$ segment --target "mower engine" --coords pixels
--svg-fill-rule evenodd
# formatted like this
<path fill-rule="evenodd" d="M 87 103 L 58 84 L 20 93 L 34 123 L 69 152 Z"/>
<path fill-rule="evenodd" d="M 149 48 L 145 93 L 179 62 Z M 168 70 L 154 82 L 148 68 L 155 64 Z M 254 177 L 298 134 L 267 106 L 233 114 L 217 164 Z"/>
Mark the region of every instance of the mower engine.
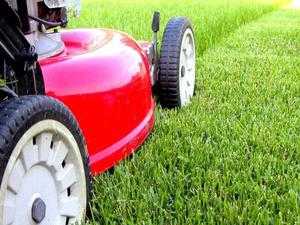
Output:
<path fill-rule="evenodd" d="M 64 44 L 61 39 L 61 36 L 56 27 L 65 27 L 67 24 L 67 9 L 72 9 L 78 16 L 80 9 L 80 0 L 0 0 L 1 10 L 6 13 L 0 16 L 0 51 L 1 55 L 0 70 L 0 88 L 3 89 L 5 85 L 6 91 L 20 95 L 41 93 L 38 91 L 37 78 L 36 74 L 38 70 L 37 59 L 41 59 L 50 57 L 60 53 L 64 50 Z M 0 100 L 2 99 L 1 95 L 0 91 Z"/>
<path fill-rule="evenodd" d="M 60 27 L 66 27 L 68 21 L 67 14 L 67 10 L 72 10 L 78 16 L 80 12 L 80 0 L 6 0 L 13 9 L 17 11 L 22 25 L 22 30 L 26 36 L 28 40 L 35 48 L 40 58 L 45 58 L 50 57 L 63 51 L 64 46 L 59 33 L 57 30 L 53 30 L 53 28 Z M 48 31 L 52 29 L 51 33 Z"/>
<path fill-rule="evenodd" d="M 67 12 L 66 7 L 68 6 L 65 0 L 23 0 L 19 1 L 15 0 L 7 0 L 11 7 L 16 10 L 18 14 L 21 21 L 22 30 L 30 44 L 34 46 L 39 57 L 40 58 L 45 58 L 50 57 L 63 51 L 64 47 L 63 43 L 58 32 L 54 31 L 49 32 L 52 28 L 59 27 L 65 27 L 68 21 L 67 18 Z"/>

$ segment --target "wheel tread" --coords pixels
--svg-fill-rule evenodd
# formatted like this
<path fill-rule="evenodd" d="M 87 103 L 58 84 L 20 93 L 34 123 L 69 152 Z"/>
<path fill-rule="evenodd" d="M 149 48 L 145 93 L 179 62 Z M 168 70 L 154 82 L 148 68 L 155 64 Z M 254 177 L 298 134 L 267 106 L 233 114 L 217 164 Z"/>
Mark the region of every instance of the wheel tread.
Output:
<path fill-rule="evenodd" d="M 163 37 L 161 48 L 159 65 L 158 88 L 159 101 L 163 107 L 168 108 L 181 107 L 179 85 L 179 71 L 181 44 L 184 32 L 188 28 L 192 29 L 192 26 L 189 20 L 185 17 L 173 17 L 168 23 L 164 32 Z"/>
<path fill-rule="evenodd" d="M 75 118 L 68 108 L 58 101 L 53 98 L 45 96 L 24 96 L 22 97 L 9 99 L 0 103 L 0 175 L 0 182 L 2 182 L 3 175 L 5 171 L 6 167 L 15 145 L 21 137 L 31 126 L 28 122 L 37 115 L 51 118 L 59 117 L 61 122 L 70 129 L 75 136 L 83 158 L 83 163 L 84 163 L 87 181 L 87 201 L 89 202 L 90 195 L 92 188 L 92 182 L 91 175 L 89 172 L 89 161 L 86 150 L 86 144 L 83 135 Z"/>

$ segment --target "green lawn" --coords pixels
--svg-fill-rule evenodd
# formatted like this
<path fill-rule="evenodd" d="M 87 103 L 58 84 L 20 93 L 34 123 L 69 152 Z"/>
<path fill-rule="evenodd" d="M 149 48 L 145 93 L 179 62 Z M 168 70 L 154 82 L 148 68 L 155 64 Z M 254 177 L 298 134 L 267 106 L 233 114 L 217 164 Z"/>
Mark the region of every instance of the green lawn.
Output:
<path fill-rule="evenodd" d="M 149 38 L 151 34 L 148 24 L 152 11 L 156 8 L 161 8 L 164 24 L 170 15 L 188 15 L 195 25 L 198 44 L 198 56 L 197 92 L 192 104 L 181 110 L 163 110 L 159 108 L 156 113 L 157 119 L 155 130 L 142 149 L 131 158 L 118 165 L 113 174 L 105 173 L 94 180 L 95 193 L 92 203 L 92 224 L 300 224 L 300 38 L 300 10 L 284 9 L 273 12 L 277 7 L 274 1 L 187 1 L 132 1 L 94 1 L 88 0 L 84 2 L 85 9 L 82 20 L 72 22 L 72 26 L 80 26 L 111 27 L 129 32 L 136 38 Z"/>
<path fill-rule="evenodd" d="M 161 12 L 162 18 L 162 29 L 168 21 L 172 16 L 187 16 L 193 21 L 196 34 L 198 52 L 202 53 L 208 48 L 241 25 L 259 17 L 260 16 L 275 9 L 290 0 L 142 0 L 83 0 L 83 10 L 79 20 L 73 20 L 69 27 L 101 27 L 117 29 L 127 32 L 137 39 L 143 39 L 148 40 L 152 38 L 151 27 L 151 21 L 153 12 L 157 10 Z"/>

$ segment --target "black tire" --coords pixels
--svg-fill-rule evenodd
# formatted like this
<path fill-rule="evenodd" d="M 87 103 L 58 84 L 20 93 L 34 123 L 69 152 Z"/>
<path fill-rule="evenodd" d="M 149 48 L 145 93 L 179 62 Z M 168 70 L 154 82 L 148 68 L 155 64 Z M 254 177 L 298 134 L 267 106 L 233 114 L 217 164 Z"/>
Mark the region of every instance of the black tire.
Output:
<path fill-rule="evenodd" d="M 192 24 L 187 18 L 183 17 L 175 17 L 170 20 L 166 26 L 163 36 L 162 44 L 160 54 L 159 67 L 158 82 L 157 86 L 158 90 L 158 97 L 162 107 L 171 108 L 182 107 L 183 105 L 180 98 L 180 87 L 179 83 L 180 73 L 180 60 L 181 48 L 184 34 L 187 29 L 191 29 L 193 34 Z"/>
<path fill-rule="evenodd" d="M 92 188 L 90 171 L 89 170 L 89 165 L 85 142 L 81 131 L 77 122 L 72 114 L 63 104 L 52 98 L 44 96 L 26 96 L 18 98 L 13 98 L 0 103 L 0 184 L 2 184 L 3 176 L 12 153 L 17 143 L 28 129 L 39 122 L 45 120 L 54 120 L 64 125 L 71 133 L 76 141 L 80 151 L 86 180 L 86 185 L 87 197 L 86 195 L 87 205 L 90 201 L 90 195 Z M 87 208 L 87 213 L 90 210 Z"/>

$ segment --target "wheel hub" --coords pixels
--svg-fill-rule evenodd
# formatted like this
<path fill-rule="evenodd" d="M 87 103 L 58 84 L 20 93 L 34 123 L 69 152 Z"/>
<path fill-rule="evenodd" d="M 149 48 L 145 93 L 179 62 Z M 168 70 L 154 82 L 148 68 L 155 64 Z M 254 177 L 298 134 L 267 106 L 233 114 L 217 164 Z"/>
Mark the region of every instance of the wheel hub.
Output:
<path fill-rule="evenodd" d="M 30 225 L 34 224 L 45 225 L 67 225 L 80 221 L 85 212 L 86 203 L 85 200 L 85 177 L 83 172 L 77 168 L 82 168 L 80 153 L 76 153 L 78 148 L 75 140 L 69 139 L 68 131 L 61 124 L 50 121 L 43 121 L 33 127 L 27 131 L 17 145 L 14 152 L 11 163 L 5 173 L 1 186 L 1 193 L 4 193 L 4 198 L 0 198 L 0 215 L 4 215 L 0 219 L 0 225 Z M 45 128 L 50 127 L 44 132 Z M 53 128 L 58 129 L 52 131 Z"/>
<path fill-rule="evenodd" d="M 183 78 L 184 77 L 186 73 L 185 68 L 185 66 L 182 66 L 181 69 L 181 77 Z"/>
<path fill-rule="evenodd" d="M 42 222 L 45 217 L 46 213 L 46 205 L 44 201 L 40 198 L 37 198 L 33 203 L 31 212 L 32 214 L 32 218 L 35 222 L 39 224 L 40 223 Z"/>
<path fill-rule="evenodd" d="M 183 106 L 189 103 L 194 93 L 195 81 L 195 44 L 192 30 L 191 29 L 187 29 L 184 35 L 182 42 L 180 60 L 180 76 L 179 83 L 180 95 L 181 105 Z"/>
<path fill-rule="evenodd" d="M 10 191 L 11 187 L 9 186 L 8 190 L 8 194 L 6 200 L 6 204 L 13 203 L 14 208 L 17 213 L 15 213 L 13 221 L 16 222 L 12 224 L 21 225 L 28 225 L 34 222 L 34 224 L 48 224 L 43 221 L 53 221 L 59 214 L 59 207 L 60 195 L 65 197 L 68 195 L 64 193 L 59 193 L 59 190 L 57 186 L 58 182 L 51 170 L 45 163 L 40 162 L 28 170 L 27 170 L 23 176 L 18 179 L 22 181 L 21 182 L 19 187 L 15 186 L 14 191 Z"/>

